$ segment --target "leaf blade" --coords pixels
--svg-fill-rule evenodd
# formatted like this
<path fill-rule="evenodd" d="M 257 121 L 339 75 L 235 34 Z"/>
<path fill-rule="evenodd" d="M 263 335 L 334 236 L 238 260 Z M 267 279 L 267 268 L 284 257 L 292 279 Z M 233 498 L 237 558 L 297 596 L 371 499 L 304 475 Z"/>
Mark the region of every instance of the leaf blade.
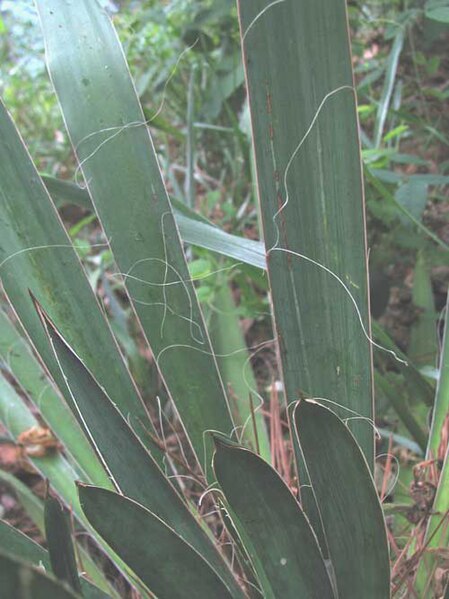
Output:
<path fill-rule="evenodd" d="M 339 596 L 347 598 L 386 599 L 390 596 L 390 574 L 387 538 L 382 511 L 366 459 L 351 432 L 333 412 L 314 401 L 302 400 L 295 409 L 294 421 L 298 437 L 318 504 L 329 549 L 329 554 L 333 564 Z"/>
<path fill-rule="evenodd" d="M 345 1 L 305 0 L 270 2 L 266 0 L 247 2 L 238 2 L 255 152 L 259 198 L 261 208 L 274 315 L 287 400 L 289 404 L 301 396 L 329 398 L 365 417 L 373 418 L 373 402 L 370 342 L 366 338 L 369 324 L 363 192 L 354 88 L 349 51 Z M 373 433 L 358 420 L 350 423 L 371 465 L 374 457 Z"/>
<path fill-rule="evenodd" d="M 37 6 L 45 38 L 48 67 L 72 143 L 76 151 L 92 200 L 103 226 L 132 304 L 154 355 L 160 372 L 174 401 L 191 443 L 203 469 L 209 470 L 209 459 L 204 460 L 204 431 L 210 429 L 230 431 L 233 426 L 231 415 L 203 319 L 189 275 L 174 218 L 158 165 L 150 135 L 145 126 L 145 119 L 115 32 L 107 15 L 96 2 L 81 0 L 75 4 L 66 0 L 37 0 Z"/>
<path fill-rule="evenodd" d="M 288 488 L 275 471 L 265 462 L 255 454 L 215 435 L 216 452 L 214 456 L 214 468 L 217 479 L 232 510 L 236 515 L 253 545 L 249 550 L 249 554 L 259 575 L 259 580 L 263 587 L 264 597 L 274 597 L 297 598 L 298 596 L 310 598 L 333 598 L 334 596 L 328 574 L 314 534 L 304 514 Z"/>
<path fill-rule="evenodd" d="M 198 554 L 161 520 L 137 503 L 125 497 L 103 489 L 79 485 L 79 495 L 84 512 L 92 525 L 112 548 L 117 552 L 149 589 L 159 597 L 170 599 L 183 599 L 190 597 L 193 588 L 198 599 L 214 597 L 226 599 L 232 596 L 216 574 Z M 148 543 L 148 539 L 155 539 L 156 543 Z M 106 519 L 103 514 L 109 514 Z"/>

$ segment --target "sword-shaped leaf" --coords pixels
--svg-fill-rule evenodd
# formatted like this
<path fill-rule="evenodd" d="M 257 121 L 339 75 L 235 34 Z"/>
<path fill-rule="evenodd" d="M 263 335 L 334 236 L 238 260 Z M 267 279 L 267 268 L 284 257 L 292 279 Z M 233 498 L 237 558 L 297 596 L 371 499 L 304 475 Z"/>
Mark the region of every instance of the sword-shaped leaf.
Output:
<path fill-rule="evenodd" d="M 174 401 L 193 448 L 204 470 L 208 470 L 210 461 L 205 455 L 204 431 L 212 429 L 231 433 L 233 424 L 224 390 L 188 269 L 171 207 L 158 165 L 151 137 L 122 50 L 108 16 L 98 3 L 90 0 L 36 0 L 44 34 L 49 72 L 58 97 L 68 132 L 89 190 L 91 199 L 106 234 L 129 296 L 169 392 Z"/>
<path fill-rule="evenodd" d="M 105 466 L 117 490 L 146 507 L 175 530 L 177 534 L 199 552 L 204 558 L 227 582 L 237 598 L 240 591 L 236 581 L 225 562 L 208 536 L 158 465 L 134 433 L 129 425 L 86 367 L 65 341 L 39 305 L 35 304 L 48 334 L 59 366 L 72 397 L 72 404 L 89 435 L 92 445 Z"/>
<path fill-rule="evenodd" d="M 258 188 L 274 314 L 287 400 L 289 404 L 303 396 L 329 398 L 363 416 L 372 418 L 373 408 L 370 344 L 366 338 L 369 328 L 363 192 L 354 87 L 349 46 L 345 0 L 252 0 L 238 0 L 241 32 L 252 125 Z M 372 430 L 358 419 L 350 424 L 371 466 L 373 465 L 374 443 Z"/>

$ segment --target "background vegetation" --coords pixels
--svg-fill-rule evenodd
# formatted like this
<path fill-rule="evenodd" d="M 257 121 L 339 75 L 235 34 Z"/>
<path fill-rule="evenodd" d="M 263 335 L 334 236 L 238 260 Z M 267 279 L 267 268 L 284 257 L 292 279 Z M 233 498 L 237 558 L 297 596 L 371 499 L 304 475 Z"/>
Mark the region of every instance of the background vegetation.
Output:
<path fill-rule="evenodd" d="M 373 336 L 380 345 L 389 347 L 409 362 L 408 368 L 384 352 L 375 351 L 375 399 L 377 431 L 375 478 L 387 518 L 392 566 L 392 586 L 394 594 L 431 592 L 442 597 L 449 566 L 446 540 L 432 548 L 424 534 L 432 514 L 439 473 L 426 451 L 437 382 L 443 395 L 440 369 L 449 272 L 449 229 L 447 191 L 449 181 L 448 72 L 449 5 L 441 0 L 350 1 L 348 6 L 365 179 Z M 150 122 L 157 153 L 170 196 L 228 232 L 253 240 L 261 239 L 254 175 L 254 162 L 235 1 L 231 0 L 170 0 L 133 2 L 104 2 L 118 31 L 146 117 Z M 248 394 L 248 378 L 265 400 L 262 419 L 269 427 L 271 444 L 261 448 L 291 487 L 296 484 L 289 460 L 292 449 L 283 435 L 286 413 L 273 339 L 267 278 L 260 270 L 193 245 L 187 249 L 190 269 L 218 357 L 241 347 L 242 334 L 251 353 L 224 362 L 231 401 Z M 41 173 L 76 183 L 81 179 L 44 62 L 42 36 L 32 2 L 3 0 L 0 5 L 0 92 Z M 60 215 L 78 251 L 139 388 L 175 460 L 179 458 L 179 439 L 184 436 L 121 286 L 111 252 L 100 246 L 106 241 L 95 215 L 78 198 L 76 203 L 61 202 Z M 12 472 L 26 487 L 13 483 L 18 503 L 11 494 L 11 482 L 2 483 L 2 516 L 40 541 L 42 535 L 29 518 L 33 509 L 27 488 L 43 496 L 42 480 L 27 466 L 5 428 L 0 455 L 6 475 Z M 434 454 L 441 463 L 446 459 L 449 430 L 446 399 L 440 416 L 442 426 L 433 442 Z M 435 562 L 431 580 L 413 591 L 411 575 L 427 551 Z M 111 566 L 106 566 L 123 594 L 128 587 Z M 56 440 L 40 443 L 42 451 L 55 451 Z M 10 374 L 7 351 L 0 366 Z M 250 354 L 252 369 L 246 367 Z"/>

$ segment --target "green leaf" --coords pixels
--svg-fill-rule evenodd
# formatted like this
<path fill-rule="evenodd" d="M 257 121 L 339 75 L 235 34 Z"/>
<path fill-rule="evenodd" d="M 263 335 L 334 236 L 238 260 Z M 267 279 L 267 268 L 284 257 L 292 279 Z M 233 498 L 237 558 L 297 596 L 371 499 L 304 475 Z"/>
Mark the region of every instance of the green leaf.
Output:
<path fill-rule="evenodd" d="M 416 366 L 410 360 L 395 344 L 388 335 L 375 320 L 372 324 L 372 329 L 375 341 L 384 348 L 391 350 L 396 354 L 401 361 L 394 360 L 394 365 L 399 369 L 405 380 L 410 392 L 417 401 L 421 401 L 428 406 L 432 406 L 434 401 L 434 389 L 427 381 Z M 385 358 L 385 353 L 376 348 L 376 354 Z M 393 364 L 391 354 L 389 359 Z"/>
<path fill-rule="evenodd" d="M 251 366 L 245 340 L 241 330 L 238 315 L 234 301 L 226 280 L 222 279 L 218 283 L 218 287 L 212 301 L 213 305 L 210 316 L 209 329 L 214 348 L 217 354 L 217 360 L 222 378 L 228 392 L 229 402 L 233 409 L 234 419 L 238 427 L 237 434 L 250 442 L 252 449 L 256 450 L 266 461 L 270 461 L 271 456 L 266 424 L 262 412 L 261 399 L 257 392 L 257 384 Z M 253 412 L 251 409 L 250 394 L 253 399 Z"/>
<path fill-rule="evenodd" d="M 42 571 L 20 561 L 0 553 L 0 588 L 2 597 L 20 599 L 50 599 L 70 599 L 81 596 L 74 593 L 67 587 L 58 581 L 44 574 Z"/>
<path fill-rule="evenodd" d="M 51 570 L 50 558 L 46 550 L 24 534 L 4 521 L 0 521 L 0 549 L 5 552 L 11 557 L 25 561 L 37 566 L 42 567 L 47 571 Z M 105 599 L 111 596 L 102 591 L 87 580 L 83 578 L 81 580 L 81 586 L 83 590 L 83 594 L 86 599 Z"/>
<path fill-rule="evenodd" d="M 395 183 L 402 180 L 401 176 L 385 171 L 370 169 L 365 164 L 364 173 L 366 178 L 387 202 L 391 206 L 396 208 L 399 215 L 403 215 L 414 224 L 419 231 L 432 240 L 446 251 L 449 251 L 449 246 L 427 227 L 422 222 L 422 221 L 414 216 L 405 205 L 401 204 L 396 198 L 385 186 L 382 181 L 389 183 Z M 418 177 L 423 180 L 427 181 L 427 183 L 436 185 L 440 184 L 444 184 L 443 181 L 439 182 L 442 179 L 446 179 L 446 184 L 449 179 L 445 177 L 430 175 L 417 175 L 413 177 L 418 181 Z"/>
<path fill-rule="evenodd" d="M 175 530 L 179 536 L 191 545 L 227 582 L 238 598 L 239 588 L 228 567 L 207 535 L 157 464 L 136 436 L 126 421 L 88 370 L 66 342 L 41 308 L 37 305 L 43 323 L 49 336 L 58 363 L 72 397 L 72 404 L 83 422 L 95 451 L 102 460 L 117 490 L 146 507 Z"/>
<path fill-rule="evenodd" d="M 395 36 L 386 66 L 385 78 L 376 118 L 374 136 L 374 144 L 376 148 L 380 146 L 382 138 L 383 132 L 396 79 L 397 70 L 400 56 L 404 43 L 405 35 L 406 31 L 404 26 L 400 26 Z"/>
<path fill-rule="evenodd" d="M 426 205 L 427 199 L 428 185 L 423 181 L 411 180 L 400 185 L 395 194 L 396 200 L 403 206 L 417 219 L 421 219 Z M 411 223 L 404 215 L 400 215 L 401 221 L 408 225 Z"/>
<path fill-rule="evenodd" d="M 15 476 L 1 469 L 0 470 L 0 480 L 8 485 L 13 491 L 19 502 L 24 509 L 26 513 L 34 523 L 42 534 L 44 534 L 44 511 L 42 502 L 31 490 L 31 489 Z"/>
<path fill-rule="evenodd" d="M 274 469 L 254 453 L 227 441 L 223 437 L 214 436 L 216 451 L 213 462 L 215 474 L 226 499 L 237 518 L 236 526 L 240 525 L 244 530 L 251 544 L 247 549 L 259 578 L 264 598 L 293 598 L 299 597 L 322 599 L 334 597 L 326 567 L 314 534 L 296 499 Z"/>
<path fill-rule="evenodd" d="M 74 481 L 79 479 L 79 475 L 59 452 L 53 452 L 41 457 L 30 457 L 30 461 L 43 478 L 49 480 L 52 486 L 67 506 L 71 508 L 75 516 L 84 526 L 89 526 L 80 507 Z M 20 433 L 39 424 L 14 388 L 5 378 L 0 376 L 0 420 L 16 441 Z M 44 531 L 44 521 L 43 508 L 40 500 L 23 483 L 13 476 L 0 470 L 0 478 L 12 486 L 24 508 L 42 532 Z M 83 561 L 87 572 L 94 582 L 104 590 L 108 589 L 108 584 L 94 562 L 89 558 L 87 554 L 83 554 Z M 123 565 L 116 561 L 116 556 L 112 555 L 111 557 L 120 569 Z"/>
<path fill-rule="evenodd" d="M 449 407 L 449 318 L 445 318 L 445 323 L 441 358 L 440 363 L 440 375 L 438 381 L 426 455 L 426 460 L 436 460 L 436 467 L 440 469 L 438 485 L 432 510 L 426 530 L 425 540 L 428 544 L 427 548 L 432 551 L 426 551 L 423 558 L 419 564 L 416 581 L 418 591 L 424 592 L 428 578 L 433 575 L 438 564 L 438 558 L 434 550 L 448 548 L 449 542 L 449 447 L 443 442 L 447 434 Z M 446 310 L 449 308 L 449 297 Z"/>
<path fill-rule="evenodd" d="M 404 425 L 414 439 L 415 439 L 422 451 L 425 451 L 427 443 L 427 432 L 422 426 L 415 414 L 416 410 L 413 410 L 408 399 L 401 390 L 397 388 L 389 378 L 387 372 L 383 375 L 376 371 L 375 376 L 376 392 L 379 388 L 391 404 Z"/>
<path fill-rule="evenodd" d="M 426 9 L 425 16 L 429 19 L 440 22 L 449 24 L 449 6 L 442 6 L 440 7 Z"/>
<path fill-rule="evenodd" d="M 262 269 L 266 269 L 265 252 L 262 243 L 227 233 L 173 197 L 169 199 L 174 209 L 174 215 L 182 240 L 187 243 L 201 247 Z M 93 211 L 88 191 L 79 187 L 72 183 L 44 176 L 44 182 L 56 205 L 60 205 L 65 201 L 69 201 Z"/>
<path fill-rule="evenodd" d="M 221 598 L 226 599 L 234 596 L 224 583 L 199 554 L 158 517 L 137 503 L 125 497 L 103 489 L 79 485 L 80 501 L 84 511 L 91 524 L 111 547 L 128 565 L 151 592 L 161 599 L 186 599 L 193 596 L 199 599 Z"/>
<path fill-rule="evenodd" d="M 27 334 L 67 401 L 70 397 L 53 356 L 47 339 L 28 293 L 29 288 L 64 332 L 66 337 L 88 366 L 95 371 L 98 379 L 125 415 L 130 417 L 133 426 L 143 440 L 147 439 L 146 429 L 152 425 L 141 399 L 127 370 L 119 349 L 92 290 L 75 251 L 46 190 L 4 106 L 0 102 L 0 274 L 4 290 Z"/>
<path fill-rule="evenodd" d="M 106 487 L 110 486 L 110 482 L 103 468 L 89 445 L 87 440 L 65 402 L 57 392 L 44 370 L 32 352 L 30 347 L 18 332 L 4 311 L 0 309 L 0 355 L 3 359 L 8 369 L 34 404 L 47 424 L 83 473 L 83 480 Z"/>
<path fill-rule="evenodd" d="M 386 599 L 390 597 L 390 575 L 388 545 L 382 510 L 367 462 L 354 436 L 336 414 L 314 401 L 302 400 L 294 411 L 294 423 L 319 508 L 334 570 L 339 597 L 347 599 Z M 373 426 L 368 422 L 363 422 L 368 427 Z"/>
<path fill-rule="evenodd" d="M 364 417 L 373 418 L 372 382 L 370 345 L 365 335 L 369 325 L 363 196 L 355 96 L 349 49 L 345 0 L 239 1 L 239 7 L 244 56 L 251 113 L 258 186 L 276 331 L 278 338 L 282 370 L 288 404 L 301 396 L 326 397 Z M 358 419 L 350 424 L 371 466 L 374 452 L 373 431 Z"/>
<path fill-rule="evenodd" d="M 7 553 L 12 557 L 26 561 L 38 566 L 42 566 L 49 571 L 51 567 L 48 552 L 40 545 L 24 534 L 4 521 L 0 519 L 0 550 Z"/>
<path fill-rule="evenodd" d="M 106 234 L 129 296 L 158 366 L 203 469 L 209 470 L 208 448 L 204 452 L 204 431 L 211 429 L 228 432 L 234 427 L 208 336 L 187 267 L 177 228 L 143 113 L 116 34 L 106 13 L 97 2 L 86 0 L 37 0 L 37 6 L 44 34 L 48 67 L 70 138 L 77 155 L 91 198 Z"/>
<path fill-rule="evenodd" d="M 45 528 L 49 554 L 53 572 L 58 579 L 68 584 L 75 593 L 81 594 L 81 589 L 71 531 L 67 515 L 64 510 L 60 502 L 55 498 L 49 496 L 45 501 Z"/>
<path fill-rule="evenodd" d="M 437 350 L 437 315 L 435 311 L 434 297 L 430 275 L 430 270 L 424 253 L 419 251 L 415 267 L 412 294 L 413 304 L 421 310 L 411 328 L 411 333 L 408 354 L 413 362 L 418 366 L 435 363 Z"/>

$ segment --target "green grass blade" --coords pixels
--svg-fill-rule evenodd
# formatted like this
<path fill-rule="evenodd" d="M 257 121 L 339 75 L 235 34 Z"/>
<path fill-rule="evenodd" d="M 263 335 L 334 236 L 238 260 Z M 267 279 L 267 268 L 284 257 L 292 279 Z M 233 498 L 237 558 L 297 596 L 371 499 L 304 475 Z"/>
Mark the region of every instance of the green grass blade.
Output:
<path fill-rule="evenodd" d="M 4 106 L 0 103 L 0 275 L 4 289 L 19 319 L 31 341 L 62 392 L 67 391 L 28 292 L 29 288 L 64 332 L 66 337 L 89 367 L 95 371 L 99 380 L 125 415 L 129 414 L 133 425 L 143 440 L 147 438 L 145 430 L 149 426 L 150 420 L 125 365 L 116 342 L 104 317 L 73 247 L 54 206 Z M 66 392 L 66 401 L 71 400 Z"/>
<path fill-rule="evenodd" d="M 137 503 L 125 497 L 103 489 L 85 486 L 79 486 L 80 500 L 84 511 L 91 524 L 111 547 L 128 565 L 145 585 L 160 599 L 186 599 L 193 596 L 199 599 L 221 598 L 228 599 L 233 596 L 223 582 L 196 551 L 179 537 L 174 531 L 155 515 Z"/>
<path fill-rule="evenodd" d="M 18 332 L 6 314 L 0 309 L 0 355 L 10 372 L 39 410 L 42 417 L 86 476 L 84 480 L 101 486 L 110 487 L 110 481 L 69 409 L 54 387 L 28 345 Z"/>
<path fill-rule="evenodd" d="M 438 381 L 426 455 L 426 459 L 437 460 L 437 465 L 441 468 L 437 491 L 434 502 L 432 515 L 430 516 L 425 539 L 429 544 L 427 552 L 419 567 L 416 581 L 418 591 L 424 591 L 429 575 L 433 574 L 438 562 L 438 556 L 434 550 L 445 548 L 449 545 L 449 483 L 449 450 L 445 444 L 449 417 L 449 318 L 446 317 L 443 339 L 442 353 L 440 361 L 440 375 Z M 446 522 L 440 523 L 444 516 Z M 449 308 L 449 299 L 445 310 Z"/>
<path fill-rule="evenodd" d="M 233 424 L 223 387 L 190 276 L 167 193 L 160 172 L 151 138 L 117 36 L 106 13 L 96 1 L 80 0 L 75 3 L 67 0 L 36 0 L 44 34 L 49 72 L 58 97 L 68 131 L 97 213 L 107 236 L 130 298 L 163 378 L 203 469 L 208 470 L 210 459 L 204 460 L 204 430 L 213 429 L 230 433 Z"/>
<path fill-rule="evenodd" d="M 294 423 L 320 511 L 335 575 L 339 597 L 347 599 L 386 599 L 390 597 L 390 575 L 388 546 L 382 510 L 367 462 L 356 440 L 347 427 L 332 411 L 313 401 L 302 400 L 296 408 L 294 414 Z"/>
<path fill-rule="evenodd" d="M 0 588 L 1 596 L 6 598 L 29 599 L 47 599 L 50 597 L 53 599 L 73 599 L 80 596 L 58 581 L 50 577 L 39 570 L 21 561 L 13 559 L 4 554 L 0 554 Z"/>
<path fill-rule="evenodd" d="M 449 318 L 446 316 L 443 338 L 442 352 L 440 360 L 440 370 L 432 416 L 431 428 L 429 438 L 427 450 L 427 459 L 438 459 L 443 460 L 445 456 L 439 454 L 439 446 L 443 439 L 445 421 L 448 417 L 449 411 Z M 449 298 L 448 298 L 446 310 L 449 310 Z"/>
<path fill-rule="evenodd" d="M 430 270 L 423 252 L 419 252 L 415 266 L 412 294 L 412 298 L 413 304 L 421 310 L 411 327 L 410 336 L 410 342 L 408 348 L 408 354 L 413 362 L 418 366 L 429 365 L 434 365 L 436 360 L 437 346 L 437 316 L 435 310 L 434 298 L 430 274 Z"/>
<path fill-rule="evenodd" d="M 262 243 L 227 233 L 204 218 L 175 198 L 170 198 L 170 202 L 174 210 L 174 215 L 182 240 L 186 243 L 201 247 L 262 269 L 266 267 L 264 247 Z M 55 204 L 59 206 L 65 202 L 73 203 L 89 210 L 93 210 L 88 191 L 72 183 L 44 175 L 43 180 Z"/>
<path fill-rule="evenodd" d="M 215 435 L 216 452 L 213 463 L 216 476 L 225 497 L 250 541 L 252 547 L 247 547 L 249 555 L 258 574 L 264 597 L 289 599 L 298 597 L 322 599 L 334 597 L 326 567 L 313 532 L 302 510 L 288 488 L 276 472 L 263 460 L 255 454 Z"/>
<path fill-rule="evenodd" d="M 172 485 L 116 408 L 88 370 L 68 345 L 42 310 L 37 306 L 44 325 L 50 338 L 57 360 L 72 396 L 72 401 L 89 434 L 93 446 L 105 465 L 118 491 L 138 502 L 153 512 L 175 530 L 177 534 L 192 546 L 228 583 L 238 593 L 238 586 L 233 576 L 207 535 L 195 519 Z"/>
<path fill-rule="evenodd" d="M 268 0 L 240 1 L 239 7 L 244 57 L 249 97 L 259 193 L 275 322 L 287 399 L 289 403 L 303 396 L 328 398 L 364 417 L 373 418 L 373 404 L 370 342 L 366 338 L 369 325 L 363 191 L 356 110 L 349 46 L 345 0 L 286 0 L 275 2 Z M 371 466 L 374 459 L 373 431 L 358 419 L 350 424 Z"/>
<path fill-rule="evenodd" d="M 383 132 L 396 79 L 397 69 L 405 38 L 406 31 L 404 26 L 401 26 L 398 31 L 395 37 L 388 60 L 386 70 L 384 84 L 381 97 L 378 108 L 375 125 L 374 138 L 374 143 L 375 147 L 379 147 L 381 143 Z"/>
<path fill-rule="evenodd" d="M 81 587 L 77 568 L 75 552 L 72 539 L 72 535 L 68 518 L 61 503 L 56 498 L 48 497 L 45 501 L 45 526 L 48 549 L 53 572 L 58 579 L 68 584 L 75 593 L 81 594 Z"/>
<path fill-rule="evenodd" d="M 220 280 L 212 301 L 213 305 L 209 321 L 209 329 L 213 345 L 217 355 L 217 360 L 222 378 L 228 392 L 229 402 L 232 407 L 235 422 L 238 427 L 237 432 L 238 436 L 248 440 L 252 449 L 257 451 L 268 463 L 271 458 L 270 448 L 267 429 L 261 409 L 260 400 L 257 394 L 257 385 L 250 361 L 250 355 L 246 348 L 245 339 L 241 330 L 235 304 L 230 290 L 225 280 Z M 251 412 L 250 393 L 253 400 L 253 415 Z"/>

